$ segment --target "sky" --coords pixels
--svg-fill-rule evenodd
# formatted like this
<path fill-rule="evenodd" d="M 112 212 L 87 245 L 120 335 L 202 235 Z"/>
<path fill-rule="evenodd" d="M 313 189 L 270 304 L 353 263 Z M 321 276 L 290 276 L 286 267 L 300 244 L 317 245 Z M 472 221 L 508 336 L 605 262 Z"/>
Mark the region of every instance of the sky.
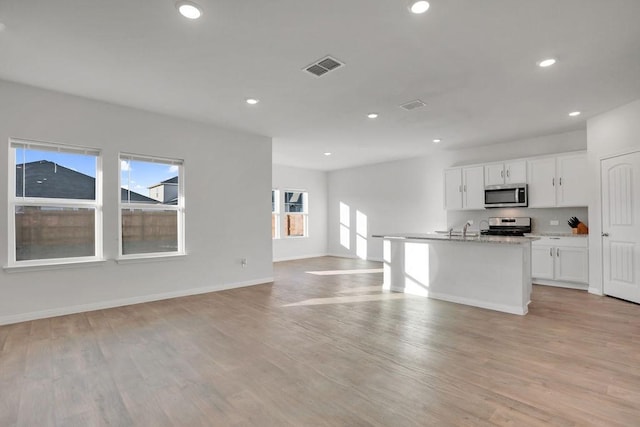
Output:
<path fill-rule="evenodd" d="M 148 187 L 178 175 L 178 166 L 166 164 L 136 161 L 126 161 L 122 160 L 120 165 L 121 175 L 121 184 L 123 188 L 127 188 L 140 194 L 148 195 Z M 33 161 L 46 160 L 95 178 L 96 174 L 96 157 L 89 155 L 36 150 L 20 148 L 16 150 L 16 164 L 28 163 Z"/>

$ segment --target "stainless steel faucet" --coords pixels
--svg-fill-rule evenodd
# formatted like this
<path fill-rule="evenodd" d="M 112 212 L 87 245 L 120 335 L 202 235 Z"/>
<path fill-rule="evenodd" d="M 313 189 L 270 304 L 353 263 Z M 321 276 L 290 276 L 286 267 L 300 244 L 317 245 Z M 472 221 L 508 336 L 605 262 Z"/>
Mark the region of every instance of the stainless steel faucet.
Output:
<path fill-rule="evenodd" d="M 471 225 L 469 222 L 466 222 L 463 228 L 463 239 L 466 239 L 466 235 L 468 227 Z"/>
<path fill-rule="evenodd" d="M 449 230 L 449 239 L 450 239 L 452 238 L 453 228 L 452 226 Z"/>

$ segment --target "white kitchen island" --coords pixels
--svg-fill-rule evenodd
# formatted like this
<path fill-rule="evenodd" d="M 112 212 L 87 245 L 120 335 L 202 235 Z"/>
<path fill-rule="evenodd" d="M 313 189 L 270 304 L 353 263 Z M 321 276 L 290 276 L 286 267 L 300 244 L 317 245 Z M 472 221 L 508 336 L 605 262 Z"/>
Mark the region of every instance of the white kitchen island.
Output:
<path fill-rule="evenodd" d="M 532 289 L 531 268 L 531 242 L 537 238 L 529 237 L 513 237 L 485 236 L 467 237 L 436 234 L 392 234 L 388 235 L 373 235 L 384 240 L 384 287 L 392 291 L 410 293 L 462 304 L 485 308 L 513 314 L 523 315 L 527 313 Z"/>

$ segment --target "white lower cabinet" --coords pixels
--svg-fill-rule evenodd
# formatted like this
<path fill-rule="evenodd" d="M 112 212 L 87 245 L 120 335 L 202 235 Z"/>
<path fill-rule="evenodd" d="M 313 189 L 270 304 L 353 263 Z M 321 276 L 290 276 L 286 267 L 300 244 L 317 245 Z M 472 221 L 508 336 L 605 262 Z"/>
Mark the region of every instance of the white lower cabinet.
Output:
<path fill-rule="evenodd" d="M 532 275 L 534 283 L 581 289 L 586 289 L 588 285 L 588 241 L 586 237 L 554 237 L 544 236 L 532 243 Z"/>

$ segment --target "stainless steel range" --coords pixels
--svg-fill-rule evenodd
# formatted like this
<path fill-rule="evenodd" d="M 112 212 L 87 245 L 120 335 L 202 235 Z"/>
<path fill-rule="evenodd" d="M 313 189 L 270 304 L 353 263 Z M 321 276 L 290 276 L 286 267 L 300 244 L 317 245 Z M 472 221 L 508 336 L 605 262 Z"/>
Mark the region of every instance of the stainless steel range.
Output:
<path fill-rule="evenodd" d="M 522 236 L 526 233 L 531 233 L 531 217 L 490 217 L 488 222 L 489 224 L 489 229 L 485 230 L 481 230 L 481 234 L 486 235 L 511 236 Z"/>

